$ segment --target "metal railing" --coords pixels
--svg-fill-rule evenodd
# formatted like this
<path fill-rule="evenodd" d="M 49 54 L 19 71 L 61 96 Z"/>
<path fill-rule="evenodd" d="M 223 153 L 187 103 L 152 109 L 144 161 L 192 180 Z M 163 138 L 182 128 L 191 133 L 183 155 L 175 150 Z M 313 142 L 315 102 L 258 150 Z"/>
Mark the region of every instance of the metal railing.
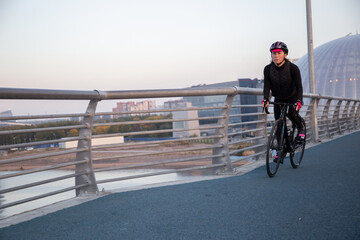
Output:
<path fill-rule="evenodd" d="M 174 173 L 205 171 L 209 174 L 234 174 L 245 165 L 254 161 L 263 161 L 267 134 L 274 117 L 264 115 L 260 104 L 244 105 L 235 105 L 234 98 L 238 95 L 257 95 L 261 99 L 262 89 L 231 87 L 233 88 L 220 88 L 125 91 L 78 91 L 0 88 L 0 99 L 8 99 L 27 100 L 31 99 L 50 100 L 90 100 L 85 113 L 73 114 L 56 114 L 0 117 L 0 123 L 28 121 L 24 126 L 11 128 L 7 125 L 0 125 L 0 150 L 3 154 L 0 159 L 1 181 L 56 169 L 68 169 L 70 174 L 29 182 L 17 181 L 16 186 L 1 188 L 0 195 L 9 194 L 26 189 L 67 179 L 75 179 L 75 183 L 62 188 L 9 202 L 1 203 L 0 210 L 50 196 L 75 190 L 76 197 L 86 194 L 99 195 L 99 185 L 131 179 Z M 310 94 L 303 94 L 308 103 L 300 112 L 307 122 L 307 140 L 315 142 L 360 128 L 360 100 Z M 145 99 L 196 96 L 211 97 L 216 95 L 224 96 L 224 103 L 216 106 L 184 106 L 180 108 L 139 111 L 107 112 L 96 112 L 98 102 L 114 99 Z M 152 169 L 152 170 L 125 176 L 118 175 L 119 171 L 129 169 Z M 93 144 L 98 140 L 107 140 L 122 136 L 130 140 L 123 142 Z M 54 125 L 37 123 L 34 120 L 49 120 L 52 119 L 63 119 Z M 76 141 L 78 146 L 70 148 L 59 148 L 58 145 Z M 98 179 L 97 175 L 103 172 L 113 172 L 110 178 Z M 317 119 L 312 119 L 312 106 L 317 106 Z M 194 113 L 183 115 L 186 117 L 175 117 L 176 113 Z M 207 111 L 217 112 L 206 117 Z M 251 120 L 242 121 L 246 117 L 251 117 Z M 318 136 L 312 134 L 316 128 Z M 242 111 L 251 108 L 252 112 Z M 49 140 L 49 134 L 54 137 Z M 42 146 L 49 146 L 46 148 L 38 148 Z M 176 127 L 177 123 L 183 127 Z M 76 121 L 68 119 L 81 119 Z"/>

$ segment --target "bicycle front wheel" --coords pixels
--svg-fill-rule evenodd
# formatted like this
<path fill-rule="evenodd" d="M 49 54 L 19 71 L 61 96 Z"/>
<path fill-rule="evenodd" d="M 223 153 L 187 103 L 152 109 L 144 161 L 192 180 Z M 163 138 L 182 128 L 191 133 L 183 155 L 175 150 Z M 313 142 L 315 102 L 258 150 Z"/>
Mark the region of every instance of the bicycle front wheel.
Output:
<path fill-rule="evenodd" d="M 300 142 L 300 143 L 293 139 L 293 149 L 290 153 L 290 162 L 293 168 L 298 168 L 303 158 L 304 153 L 305 149 L 306 141 L 306 125 L 304 119 L 302 119 L 302 123 L 304 128 L 305 135 L 305 139 Z M 297 128 L 294 132 L 294 138 L 298 135 L 298 131 Z"/>
<path fill-rule="evenodd" d="M 267 149 L 266 154 L 266 165 L 267 173 L 269 177 L 273 177 L 277 173 L 280 163 L 282 160 L 282 148 L 281 144 L 283 136 L 281 127 L 280 120 L 277 120 L 272 128 L 269 136 L 268 137 Z"/>

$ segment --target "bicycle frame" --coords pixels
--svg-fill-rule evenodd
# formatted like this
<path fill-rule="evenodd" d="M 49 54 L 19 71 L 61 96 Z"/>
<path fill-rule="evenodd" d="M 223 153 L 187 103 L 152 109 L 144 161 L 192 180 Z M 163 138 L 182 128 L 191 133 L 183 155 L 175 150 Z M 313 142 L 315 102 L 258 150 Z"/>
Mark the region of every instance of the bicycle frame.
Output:
<path fill-rule="evenodd" d="M 281 105 L 281 110 L 280 117 L 279 119 L 282 125 L 281 128 L 280 143 L 281 149 L 283 146 L 287 146 L 291 147 L 291 142 L 289 142 L 288 133 L 287 120 L 288 116 L 287 114 L 290 106 L 292 106 L 292 104 L 288 103 L 274 102 L 270 102 L 270 103 L 275 105 L 276 104 Z M 282 141 L 286 141 L 284 145 Z M 294 128 L 294 125 L 293 123 L 293 127 Z M 293 129 L 293 131 L 295 130 Z"/>

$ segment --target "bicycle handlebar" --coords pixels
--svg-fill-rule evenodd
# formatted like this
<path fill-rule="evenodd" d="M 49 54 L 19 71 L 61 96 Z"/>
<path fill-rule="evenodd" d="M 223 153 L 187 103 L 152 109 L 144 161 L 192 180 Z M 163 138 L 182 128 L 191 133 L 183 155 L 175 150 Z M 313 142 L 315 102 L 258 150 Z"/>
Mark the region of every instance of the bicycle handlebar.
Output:
<path fill-rule="evenodd" d="M 292 103 L 278 102 L 273 102 L 269 101 L 269 104 L 273 104 L 276 105 L 274 104 L 279 105 L 283 105 L 291 106 L 295 105 Z"/>
<path fill-rule="evenodd" d="M 268 107 L 265 107 L 264 105 L 263 109 L 263 113 L 265 111 L 266 114 L 270 114 L 269 110 L 268 112 Z"/>
<path fill-rule="evenodd" d="M 293 105 L 292 103 L 278 102 L 274 102 L 270 101 L 268 102 L 269 104 L 278 105 L 293 106 Z M 268 112 L 268 107 L 263 107 L 263 112 L 265 111 L 266 114 L 270 114 L 269 110 Z"/>

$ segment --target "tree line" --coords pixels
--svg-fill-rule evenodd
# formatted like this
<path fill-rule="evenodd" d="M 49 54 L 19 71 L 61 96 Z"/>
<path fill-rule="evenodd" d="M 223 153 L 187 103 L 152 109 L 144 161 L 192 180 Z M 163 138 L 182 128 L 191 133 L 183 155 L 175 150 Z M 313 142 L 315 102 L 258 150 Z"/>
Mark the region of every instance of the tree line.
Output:
<path fill-rule="evenodd" d="M 0 145 L 6 145 L 51 140 L 69 137 L 74 137 L 79 135 L 79 129 L 54 130 L 41 132 L 36 132 L 13 134 L 0 135 Z M 112 126 L 102 126 L 94 127 L 92 131 L 93 135 L 107 134 L 120 133 L 148 131 L 172 129 L 172 122 L 167 122 L 165 123 L 148 123 L 128 124 Z M 81 121 L 61 121 L 57 122 L 49 122 L 24 126 L 8 126 L 0 128 L 1 131 L 6 131 L 39 128 L 47 128 L 65 126 L 81 125 Z M 156 115 L 134 116 L 122 117 L 109 120 L 101 119 L 96 121 L 96 123 L 124 122 L 148 120 L 154 120 L 171 119 L 173 115 L 169 114 L 170 115 Z M 150 137 L 154 138 L 159 137 L 172 137 L 171 131 L 166 133 L 159 133 L 136 135 L 136 137 Z M 125 138 L 126 134 L 124 134 Z"/>

